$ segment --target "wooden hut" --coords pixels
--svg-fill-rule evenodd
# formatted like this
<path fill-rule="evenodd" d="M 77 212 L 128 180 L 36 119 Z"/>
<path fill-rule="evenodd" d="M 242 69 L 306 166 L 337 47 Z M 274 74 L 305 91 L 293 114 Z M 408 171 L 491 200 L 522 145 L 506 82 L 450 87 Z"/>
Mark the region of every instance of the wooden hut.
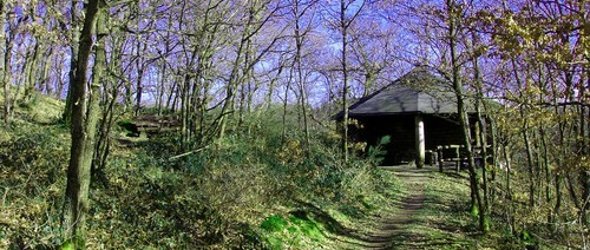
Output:
<path fill-rule="evenodd" d="M 424 68 L 416 68 L 410 72 L 396 80 L 389 85 L 360 100 L 349 107 L 349 118 L 358 121 L 355 125 L 349 125 L 350 136 L 353 141 L 360 141 L 367 142 L 369 146 L 378 144 L 385 135 L 391 137 L 390 142 L 383 147 L 387 152 L 383 164 L 390 165 L 410 162 L 415 160 L 419 168 L 424 164 L 428 152 L 435 152 L 440 146 L 449 145 L 463 145 L 462 129 L 459 124 L 457 112 L 456 96 L 450 83 L 438 78 Z M 470 124 L 475 124 L 475 119 L 472 102 L 467 101 L 467 109 L 471 120 Z M 340 121 L 343 117 L 343 111 L 335 117 Z"/>

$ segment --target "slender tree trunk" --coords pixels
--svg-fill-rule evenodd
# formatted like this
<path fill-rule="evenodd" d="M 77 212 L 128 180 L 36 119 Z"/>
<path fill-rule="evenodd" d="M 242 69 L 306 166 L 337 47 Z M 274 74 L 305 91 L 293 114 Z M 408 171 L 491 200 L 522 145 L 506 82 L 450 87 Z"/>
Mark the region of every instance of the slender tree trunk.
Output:
<path fill-rule="evenodd" d="M 43 75 L 41 83 L 43 84 L 45 91 L 46 95 L 53 96 L 54 94 L 54 87 L 55 85 L 52 86 L 51 82 L 50 71 L 53 64 L 54 52 L 53 54 L 54 47 L 50 45 L 46 58 L 45 56 Z"/>
<path fill-rule="evenodd" d="M 521 116 L 524 121 L 522 134 L 524 139 L 527 158 L 527 163 L 529 175 L 529 205 L 533 208 L 535 205 L 535 179 L 533 163 L 533 159 L 532 146 L 530 140 L 528 129 L 529 129 L 527 119 L 522 113 L 525 111 L 521 109 Z"/>
<path fill-rule="evenodd" d="M 275 88 L 277 82 L 280 78 L 284 69 L 283 63 L 283 59 L 282 56 L 279 63 L 279 67 L 276 76 L 270 80 L 268 93 L 266 99 L 267 107 L 267 111 L 270 111 L 272 106 L 272 101 Z"/>
<path fill-rule="evenodd" d="M 90 181 L 90 172 L 94 149 L 94 142 L 99 111 L 99 85 L 105 60 L 102 53 L 97 53 L 94 64 L 92 85 L 89 91 L 86 86 L 87 81 L 86 76 L 93 44 L 92 39 L 96 27 L 101 32 L 96 35 L 100 45 L 100 40 L 104 39 L 105 11 L 105 3 L 100 0 L 90 0 L 87 6 L 84 24 L 80 37 L 77 71 L 71 95 L 72 100 L 71 135 L 72 140 L 70 161 L 67 173 L 67 183 L 62 223 L 65 241 L 76 249 L 85 247 L 86 215 L 89 208 L 89 202 L 88 198 Z"/>
<path fill-rule="evenodd" d="M 496 187 L 497 175 L 499 170 L 499 155 L 498 134 L 497 127 L 494 118 L 488 120 L 490 125 L 492 140 L 491 139 L 492 157 L 492 167 L 490 183 L 491 188 L 490 191 L 490 195 L 491 203 L 495 203 L 497 189 Z M 492 111 L 486 107 L 487 113 Z M 489 210 L 491 214 L 491 210 Z"/>
<path fill-rule="evenodd" d="M 40 44 L 39 38 L 37 37 L 32 53 L 27 62 L 26 67 L 26 78 L 23 99 L 26 102 L 30 101 L 33 93 L 35 89 L 36 82 L 37 64 L 39 58 Z"/>
<path fill-rule="evenodd" d="M 341 37 L 342 41 L 341 46 L 341 64 L 343 77 L 342 96 L 342 104 L 343 116 L 342 127 L 343 131 L 342 142 L 343 160 L 344 164 L 348 163 L 349 154 L 348 149 L 348 136 L 349 131 L 348 124 L 349 117 L 348 100 L 348 64 L 347 59 L 348 37 L 348 27 L 350 23 L 346 21 L 346 5 L 345 0 L 340 0 L 340 21 Z"/>
<path fill-rule="evenodd" d="M 561 211 L 562 201 L 562 194 L 561 187 L 563 180 L 563 179 L 562 175 L 560 171 L 555 171 L 555 177 L 554 175 L 555 183 L 555 205 L 553 211 L 553 213 L 554 219 L 551 220 L 555 223 L 556 223 L 560 221 L 560 217 L 559 216 Z M 555 232 L 556 228 L 554 228 Z"/>
<path fill-rule="evenodd" d="M 11 67 L 12 47 L 12 43 L 10 37 L 6 33 L 4 28 L 6 23 L 6 15 L 8 7 L 6 3 L 3 0 L 0 4 L 0 28 L 0 48 L 4 48 L 5 48 L 5 51 L 0 58 L 0 70 L 2 70 L 2 74 L 0 78 L 2 85 L 4 94 L 3 113 L 3 119 L 6 124 L 10 123 L 11 109 L 11 87 L 12 71 Z M 2 50 L 0 49 L 0 53 Z"/>
<path fill-rule="evenodd" d="M 187 72 L 185 73 L 182 84 L 182 90 L 180 91 L 181 95 L 180 97 L 181 103 L 181 115 L 182 119 L 181 136 L 181 148 L 184 152 L 188 149 L 188 145 L 190 138 L 190 131 L 189 126 L 190 126 L 189 122 L 190 110 L 191 106 L 189 102 L 190 100 L 189 96 L 190 86 L 190 79 Z"/>
<path fill-rule="evenodd" d="M 194 90 L 193 85 L 194 79 L 188 71 L 183 74 L 182 89 L 180 89 L 181 113 L 182 122 L 181 133 L 181 150 L 185 151 L 189 149 L 189 143 L 192 138 L 194 130 L 192 129 L 194 121 L 193 120 L 194 105 L 193 104 L 194 100 L 193 95 Z M 192 51 L 190 61 L 188 62 L 187 69 L 190 70 L 193 68 L 194 64 L 199 48 L 195 47 Z"/>
<path fill-rule="evenodd" d="M 590 216 L 588 216 L 588 208 L 590 205 L 590 170 L 582 169 L 581 171 L 580 182 L 583 191 L 582 198 L 582 207 L 580 212 L 580 216 L 581 222 L 585 225 L 590 224 Z M 579 150 L 582 155 L 587 155 L 587 151 L 586 146 L 584 141 L 586 136 L 585 127 L 585 109 L 582 105 L 580 113 L 579 124 L 580 128 L 579 131 L 578 138 L 580 138 L 579 146 Z"/>
<path fill-rule="evenodd" d="M 457 100 L 457 111 L 459 116 L 459 120 L 462 131 L 463 142 L 465 147 L 465 152 L 467 156 L 471 190 L 472 194 L 472 212 L 474 215 L 477 208 L 480 230 L 484 233 L 488 231 L 488 226 L 486 220 L 486 211 L 479 192 L 479 183 L 475 166 L 471 142 L 471 134 L 469 120 L 464 103 L 463 86 L 460 76 L 460 65 L 457 58 L 457 34 L 458 29 L 456 7 L 456 3 L 452 0 L 447 0 L 446 4 L 448 9 L 449 19 L 448 41 L 451 55 L 452 79 L 453 87 Z"/>
<path fill-rule="evenodd" d="M 126 81 L 124 85 L 124 89 L 125 93 L 124 98 L 124 107 L 125 111 L 132 109 L 133 101 L 132 86 L 132 82 L 130 81 Z"/>
<path fill-rule="evenodd" d="M 137 36 L 139 37 L 136 37 L 137 41 L 137 47 L 136 45 L 137 55 L 136 64 L 137 70 L 136 95 L 136 99 L 135 116 L 138 116 L 141 109 L 141 105 L 143 92 L 143 79 L 144 75 L 145 65 L 142 60 L 140 60 L 146 52 L 147 45 L 143 44 L 143 50 L 141 44 L 140 38 L 141 40 L 141 36 Z"/>
<path fill-rule="evenodd" d="M 31 57 L 32 53 L 25 53 L 24 60 L 24 65 L 17 70 L 15 77 L 15 81 L 16 85 L 11 100 L 10 107 L 15 107 L 17 106 L 17 102 L 22 95 L 21 94 L 25 88 L 28 80 L 28 76 L 27 72 L 30 67 Z M 13 111 L 15 110 L 10 110 Z"/>
<path fill-rule="evenodd" d="M 502 146 L 502 150 L 504 157 L 506 165 L 506 176 L 505 180 L 506 192 L 506 197 L 508 201 L 507 203 L 509 208 L 507 212 L 507 219 L 509 227 L 511 234 L 515 233 L 514 229 L 513 208 L 512 192 L 511 185 L 511 157 L 509 151 L 508 153 L 508 148 L 505 142 Z"/>
<path fill-rule="evenodd" d="M 162 71 L 159 75 L 159 86 L 157 86 L 157 101 L 156 99 L 157 114 L 159 117 L 162 113 L 162 105 L 164 93 L 165 86 L 167 82 L 167 74 L 166 76 L 167 70 L 167 64 L 163 62 Z"/>
<path fill-rule="evenodd" d="M 525 143 L 526 156 L 527 162 L 527 167 L 529 174 L 529 205 L 533 208 L 535 205 L 534 199 L 535 195 L 535 178 L 534 174 L 532 146 L 530 141 L 529 132 L 529 123 L 528 119 L 525 115 L 524 105 L 527 103 L 522 103 L 519 108 L 519 114 L 523 124 L 522 123 L 521 133 Z M 517 66 L 514 58 L 511 58 L 512 70 L 518 86 L 521 88 L 525 88 L 522 80 L 521 79 L 517 70 Z"/>
<path fill-rule="evenodd" d="M 178 86 L 178 76 L 175 76 L 173 79 L 172 85 L 170 88 L 170 90 L 167 97 L 166 106 L 165 106 L 168 111 L 173 112 L 175 109 L 176 102 L 174 100 L 176 95 L 176 93 Z M 174 101 L 175 102 L 173 104 L 172 101 Z"/>
<path fill-rule="evenodd" d="M 483 191 L 483 195 L 484 205 L 487 212 L 490 208 L 489 201 L 489 193 L 487 171 L 487 156 L 488 158 L 487 149 L 487 125 L 484 118 L 482 113 L 483 99 L 483 80 L 480 71 L 478 59 L 479 59 L 475 54 L 474 48 L 471 48 L 473 57 L 474 77 L 475 79 L 477 92 L 476 97 L 475 104 L 477 120 L 477 124 L 479 128 L 479 133 L 476 134 L 480 143 L 481 149 L 482 165 Z M 473 43 L 477 44 L 479 40 L 476 34 L 473 31 L 472 36 Z"/>
<path fill-rule="evenodd" d="M 303 76 L 302 61 L 302 53 L 303 41 L 304 37 L 301 33 L 301 29 L 300 18 L 302 14 L 299 9 L 299 1 L 294 1 L 294 6 L 295 26 L 294 35 L 296 48 L 295 55 L 295 64 L 297 68 L 297 79 L 300 92 L 300 102 L 302 114 L 303 128 L 304 133 L 305 137 L 305 147 L 307 158 L 310 154 L 310 139 L 308 119 L 307 108 L 307 94 L 305 86 L 306 84 Z"/>
<path fill-rule="evenodd" d="M 226 97 L 219 116 L 219 129 L 218 138 L 219 140 L 223 139 L 226 131 L 227 121 L 227 117 L 228 113 L 232 113 L 235 109 L 235 96 L 239 86 L 240 81 L 239 72 L 240 66 L 242 62 L 242 58 L 245 48 L 247 51 L 247 45 L 250 39 L 250 32 L 251 26 L 254 21 L 254 8 L 252 5 L 251 9 L 250 14 L 241 35 L 240 43 L 237 48 L 236 57 L 233 63 L 232 68 L 227 85 L 226 92 Z"/>
<path fill-rule="evenodd" d="M 562 185 L 565 180 L 564 176 L 567 176 L 567 173 L 565 173 L 560 169 L 555 170 L 555 186 L 556 198 L 554 210 L 556 217 L 556 221 L 560 221 L 560 217 L 559 217 L 563 201 Z M 563 165 L 564 158 L 567 154 L 565 144 L 565 126 L 563 121 L 558 121 L 558 142 L 561 147 L 560 148 L 555 158 L 556 164 L 558 167 Z M 558 90 L 555 82 L 551 82 L 552 96 L 552 100 L 554 108 L 554 115 L 559 116 L 560 112 L 559 108 L 557 104 L 558 100 L 559 90 Z"/>
<path fill-rule="evenodd" d="M 181 87 L 180 85 L 181 81 L 178 81 L 178 83 L 175 83 L 175 88 L 172 89 L 171 94 L 172 94 L 171 97 L 173 96 L 172 100 L 171 109 L 170 107 L 171 112 L 175 113 L 178 107 L 178 101 L 181 97 Z M 183 77 L 179 77 L 177 78 L 181 78 Z"/>
<path fill-rule="evenodd" d="M 63 72 L 63 68 L 61 67 L 57 67 L 56 72 L 57 76 L 56 77 L 56 84 L 57 84 L 54 96 L 60 100 L 65 86 L 65 82 L 63 78 L 61 77 Z M 61 63 L 61 56 L 58 55 L 58 59 Z"/>
<path fill-rule="evenodd" d="M 293 68 L 292 66 L 289 72 L 289 77 L 288 77 L 285 89 L 284 96 L 283 105 L 282 124 L 281 141 L 281 145 L 284 145 L 286 141 L 286 125 L 287 123 L 286 118 L 288 114 L 288 104 L 289 90 L 291 86 L 291 84 L 293 73 Z"/>
<path fill-rule="evenodd" d="M 102 78 L 104 92 L 103 96 L 104 100 L 102 104 L 102 117 L 99 124 L 98 137 L 95 144 L 95 148 L 94 157 L 91 168 L 91 182 L 100 184 L 108 188 L 109 182 L 105 170 L 110 152 L 111 144 L 111 131 L 116 118 L 115 115 L 115 107 L 118 103 L 119 87 L 116 79 L 109 74 L 105 74 Z M 120 60 L 119 56 L 123 46 L 119 39 L 113 37 L 111 40 L 112 48 L 110 62 L 106 66 L 106 43 L 105 39 L 101 39 L 99 44 L 96 48 L 97 60 L 103 61 L 104 67 L 114 71 L 118 70 L 120 66 Z M 100 34 L 104 33 L 99 29 L 104 29 L 104 26 L 98 26 L 99 30 L 96 31 Z M 105 21 L 109 19 L 108 15 L 103 17 Z M 120 34 L 112 34 L 112 36 L 116 36 Z"/>
<path fill-rule="evenodd" d="M 544 124 L 539 124 L 538 132 L 539 140 L 539 145 L 537 147 L 539 151 L 538 154 L 539 156 L 538 163 L 544 167 L 543 171 L 545 175 L 545 200 L 547 204 L 551 204 L 552 195 L 551 190 L 551 171 L 549 161 L 549 155 L 547 143 L 547 135 L 546 130 Z M 542 89 L 546 88 L 546 75 L 543 69 L 543 65 L 538 65 L 539 88 Z M 548 216 L 548 221 L 550 229 L 554 222 L 554 211 L 550 210 Z M 539 101 L 542 102 L 545 100 L 545 96 L 542 90 L 539 94 Z"/>
<path fill-rule="evenodd" d="M 590 152 L 589 138 L 590 134 L 590 124 L 585 120 L 590 114 L 590 109 L 586 112 L 587 108 L 582 105 L 579 120 L 580 118 L 580 123 L 581 131 L 580 135 L 581 141 L 581 151 L 584 155 L 588 155 Z M 583 219 L 582 217 L 583 222 L 586 226 L 590 225 L 590 215 L 588 215 L 588 209 L 590 206 L 590 169 L 583 169 L 582 176 L 582 182 L 584 194 L 584 205 L 582 211 Z M 587 85 L 581 87 L 582 89 L 580 96 L 585 96 L 588 87 L 590 87 L 590 67 L 586 66 L 585 68 Z M 585 52 L 590 59 L 590 51 Z"/>
<path fill-rule="evenodd" d="M 73 0 L 71 2 L 70 20 L 71 18 L 71 29 L 69 30 L 69 34 L 71 39 L 70 50 L 70 69 L 68 74 L 69 80 L 68 87 L 66 95 L 66 102 L 64 112 L 62 116 L 64 123 L 69 125 L 71 117 L 72 109 L 72 90 L 75 80 L 78 67 L 79 43 L 80 43 L 79 36 L 79 23 L 77 15 L 78 9 L 76 5 L 77 1 Z"/>
<path fill-rule="evenodd" d="M 250 89 L 249 88 L 250 83 L 252 76 L 252 70 L 250 70 L 248 65 L 251 63 L 252 48 L 252 44 L 249 39 L 246 43 L 245 47 L 244 60 L 243 64 L 244 69 L 242 71 L 243 76 L 237 85 L 240 90 L 240 94 L 238 114 L 238 120 L 237 127 L 242 127 L 244 120 L 244 116 L 247 111 L 247 101 Z"/>
<path fill-rule="evenodd" d="M 587 63 L 590 62 L 590 29 L 587 28 L 580 32 L 580 38 L 583 49 L 583 55 L 587 62 L 584 66 L 583 70 L 585 73 L 586 80 L 585 84 L 581 79 L 582 84 L 580 84 L 581 92 L 580 97 L 583 98 L 588 94 L 587 92 L 590 87 L 590 65 Z M 582 107 L 582 111 L 580 115 L 580 119 L 582 131 L 582 144 L 583 149 L 582 151 L 584 155 L 588 155 L 590 152 L 590 124 L 584 120 L 590 116 L 590 107 L 587 114 L 586 110 L 587 107 Z M 582 211 L 584 216 L 583 221 L 587 229 L 590 225 L 590 215 L 588 215 L 588 209 L 590 206 L 590 169 L 583 169 L 583 186 L 585 203 Z M 582 13 L 581 18 L 582 22 L 585 27 L 589 27 L 587 5 L 580 4 L 580 13 Z"/>
<path fill-rule="evenodd" d="M 544 167 L 545 177 L 545 199 L 548 205 L 550 204 L 552 199 L 551 184 L 551 178 L 552 172 L 549 165 L 549 158 L 547 142 L 547 137 L 544 126 L 542 124 L 539 129 L 539 132 L 541 144 L 541 149 L 543 150 L 541 159 L 543 163 Z M 554 211 L 549 211 L 548 221 L 550 224 L 554 223 Z"/>
<path fill-rule="evenodd" d="M 3 119 L 6 124 L 9 124 L 12 114 L 12 99 L 11 92 L 12 85 L 11 81 L 12 81 L 11 67 L 7 65 L 5 72 L 4 70 L 3 83 L 4 100 L 3 109 Z M 6 57 L 10 57 L 11 52 L 4 56 Z"/>

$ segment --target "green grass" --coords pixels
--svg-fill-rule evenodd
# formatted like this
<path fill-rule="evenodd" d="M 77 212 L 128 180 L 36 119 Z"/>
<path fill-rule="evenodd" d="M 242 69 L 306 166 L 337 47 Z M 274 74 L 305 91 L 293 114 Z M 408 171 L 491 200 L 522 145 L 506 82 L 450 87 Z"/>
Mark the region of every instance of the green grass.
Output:
<path fill-rule="evenodd" d="M 273 215 L 264 220 L 260 226 L 261 228 L 266 230 L 270 232 L 275 232 L 280 231 L 285 228 L 284 227 L 288 225 L 288 222 L 279 215 Z"/>
<path fill-rule="evenodd" d="M 287 249 L 291 248 L 304 249 L 311 249 L 319 247 L 326 243 L 324 235 L 329 231 L 323 225 L 314 219 L 301 215 L 297 214 L 289 214 L 286 219 L 280 215 L 273 215 L 268 217 L 261 223 L 260 228 L 262 228 L 264 237 L 269 248 L 274 249 Z"/>
<path fill-rule="evenodd" d="M 324 226 L 317 223 L 315 220 L 307 218 L 302 218 L 295 216 L 291 215 L 289 218 L 290 223 L 291 223 L 296 226 L 294 228 L 299 230 L 304 236 L 310 239 L 317 241 L 321 240 L 323 238 L 322 231 L 324 230 Z M 293 230 L 291 231 L 295 231 L 297 230 Z"/>
<path fill-rule="evenodd" d="M 22 119 L 36 123 L 47 124 L 54 123 L 59 119 L 60 119 L 65 106 L 65 102 L 61 100 L 46 96 L 37 92 L 32 93 L 31 98 L 24 103 L 22 99 L 22 91 L 16 99 L 15 106 L 12 108 L 17 119 Z M 0 106 L 4 106 L 4 91 L 0 89 Z M 16 88 L 12 88 L 12 95 L 15 94 Z M 12 96 L 13 101 L 16 97 Z"/>
<path fill-rule="evenodd" d="M 63 111 L 66 104 L 61 100 L 56 99 L 48 97 L 38 93 L 34 93 L 31 103 L 21 105 L 22 109 L 27 111 L 27 112 L 32 118 L 34 120 L 41 123 L 49 123 L 54 122 L 61 117 Z"/>

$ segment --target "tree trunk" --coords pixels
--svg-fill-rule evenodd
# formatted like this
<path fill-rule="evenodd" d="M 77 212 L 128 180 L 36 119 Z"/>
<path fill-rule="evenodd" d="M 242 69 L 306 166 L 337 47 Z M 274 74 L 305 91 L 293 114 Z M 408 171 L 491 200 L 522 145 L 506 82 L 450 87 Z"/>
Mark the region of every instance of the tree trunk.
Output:
<path fill-rule="evenodd" d="M 71 2 L 71 28 L 69 31 L 71 40 L 70 49 L 70 69 L 68 74 L 69 80 L 66 96 L 66 102 L 64 112 L 62 116 L 62 120 L 64 121 L 64 124 L 70 124 L 72 109 L 72 89 L 76 79 L 76 74 L 78 67 L 79 45 L 80 41 L 79 26 L 79 22 L 77 16 L 77 9 L 78 9 L 76 5 L 77 1 L 73 0 Z"/>
<path fill-rule="evenodd" d="M 115 114 L 115 108 L 118 102 L 119 86 L 116 79 L 109 74 L 105 74 L 102 78 L 104 93 L 102 107 L 103 112 L 100 121 L 97 141 L 96 139 L 94 156 L 91 168 L 91 182 L 100 184 L 105 187 L 108 187 L 109 183 L 106 175 L 105 170 L 110 152 L 111 144 L 111 130 L 116 119 Z M 123 50 L 123 45 L 119 39 L 111 39 L 111 44 L 113 49 L 108 67 L 106 63 L 106 43 L 105 39 L 101 39 L 96 48 L 97 62 L 101 62 L 104 66 L 100 66 L 114 71 L 120 68 L 120 62 L 119 53 Z M 99 25 L 97 28 L 97 34 L 107 34 L 104 25 Z M 105 15 L 103 20 L 108 21 L 109 17 Z M 96 67 L 100 65 L 95 65 L 95 72 L 98 72 Z M 112 34 L 112 36 L 116 36 L 120 34 Z"/>
<path fill-rule="evenodd" d="M 295 64 L 297 68 L 297 78 L 300 94 L 300 102 L 302 114 L 303 128 L 304 133 L 305 137 L 305 144 L 306 156 L 309 157 L 310 155 L 310 139 L 308 119 L 307 108 L 307 94 L 305 86 L 306 84 L 303 76 L 302 61 L 302 53 L 303 41 L 304 37 L 301 33 L 301 29 L 300 18 L 303 13 L 300 13 L 299 6 L 299 1 L 294 1 L 294 6 L 295 26 L 294 35 L 296 48 L 295 55 Z"/>
<path fill-rule="evenodd" d="M 535 195 L 535 180 L 533 162 L 532 146 L 530 140 L 528 129 L 528 124 L 527 119 L 528 118 L 524 117 L 522 107 L 521 110 L 521 116 L 524 122 L 522 134 L 524 139 L 527 158 L 527 164 L 529 175 L 529 205 L 534 208 L 535 204 L 534 199 Z"/>
<path fill-rule="evenodd" d="M 370 95 L 372 89 L 375 84 L 376 76 L 377 75 L 373 70 L 372 66 L 367 66 L 366 68 L 365 66 L 366 72 L 364 76 L 365 77 L 365 81 L 363 93 L 363 97 L 366 97 Z"/>
<path fill-rule="evenodd" d="M 64 88 L 65 82 L 63 78 L 61 77 L 64 71 L 63 67 L 57 67 L 56 70 L 57 77 L 56 78 L 56 84 L 57 84 L 55 92 L 55 97 L 59 99 L 61 98 Z M 56 62 L 61 62 L 63 59 L 63 54 L 59 54 L 58 53 Z"/>
<path fill-rule="evenodd" d="M 28 58 L 31 60 L 27 60 L 26 67 L 25 89 L 23 97 L 24 102 L 29 102 L 35 89 L 35 85 L 37 77 L 36 78 L 37 68 L 37 63 L 39 58 L 40 44 L 39 38 L 37 36 L 36 42 L 33 49 L 31 57 Z"/>
<path fill-rule="evenodd" d="M 287 81 L 284 94 L 283 107 L 282 122 L 281 141 L 281 145 L 284 145 L 286 141 L 286 125 L 287 123 L 286 118 L 288 114 L 288 104 L 289 90 L 291 86 L 291 84 L 293 73 L 293 68 L 291 67 Z"/>
<path fill-rule="evenodd" d="M 489 200 L 489 193 L 487 171 L 487 125 L 484 118 L 482 114 L 483 98 L 483 80 L 481 75 L 478 61 L 479 59 L 475 54 L 474 48 L 471 48 L 471 52 L 473 56 L 472 60 L 474 69 L 474 77 L 477 91 L 475 103 L 477 122 L 479 129 L 478 133 L 475 135 L 478 141 L 481 148 L 481 153 L 482 163 L 481 170 L 482 168 L 483 188 L 483 196 L 484 204 L 486 211 L 490 209 Z M 472 33 L 472 37 L 473 43 L 478 44 L 479 39 L 475 33 Z"/>
<path fill-rule="evenodd" d="M 157 86 L 157 97 L 156 102 L 157 114 L 159 117 L 162 113 L 162 105 L 165 87 L 165 86 L 167 82 L 167 74 L 166 76 L 167 70 L 167 64 L 163 62 L 162 70 L 163 71 L 159 73 L 160 80 L 159 78 L 159 86 Z"/>
<path fill-rule="evenodd" d="M 590 169 L 583 169 L 583 182 L 584 198 L 585 202 L 583 210 L 584 219 L 583 221 L 588 229 L 590 222 L 590 216 L 587 211 L 590 206 Z M 587 114 L 585 111 L 587 107 L 582 107 L 582 111 L 580 115 L 580 121 L 583 129 L 582 136 L 583 153 L 587 156 L 590 151 L 590 125 L 588 122 L 584 122 L 587 117 L 590 116 L 590 107 Z M 590 29 L 586 28 L 580 34 L 582 47 L 586 48 L 583 51 L 586 62 L 590 61 Z M 580 87 L 582 90 L 580 95 L 582 98 L 588 94 L 587 92 L 590 87 L 590 65 L 587 63 L 584 65 L 584 69 L 586 80 L 586 84 L 582 83 Z M 590 27 L 587 16 L 588 16 L 588 5 L 580 4 L 580 13 L 583 13 L 580 19 L 583 20 L 583 24 L 586 27 Z"/>
<path fill-rule="evenodd" d="M 136 37 L 137 41 L 137 47 L 136 45 L 137 55 L 136 64 L 137 70 L 136 95 L 136 99 L 135 116 L 138 116 L 141 109 L 141 105 L 143 90 L 143 79 L 145 67 L 144 63 L 140 59 L 146 52 L 147 45 L 143 44 L 143 49 L 140 48 L 142 48 L 140 38 L 141 40 L 141 36 L 137 36 L 139 37 Z"/>
<path fill-rule="evenodd" d="M 96 25 L 98 30 L 104 31 L 105 2 L 99 0 L 90 0 L 87 6 L 84 24 L 80 36 L 77 72 L 71 93 L 72 103 L 71 132 L 71 155 L 67 175 L 67 183 L 62 222 L 65 242 L 77 249 L 85 247 L 85 229 L 86 214 L 89 208 L 89 202 L 88 198 L 90 181 L 90 172 L 94 149 L 94 142 L 99 111 L 99 85 L 102 74 L 102 69 L 105 60 L 102 53 L 98 53 L 95 58 L 92 84 L 89 92 L 86 86 L 87 68 L 90 62 L 90 57 L 93 43 L 92 39 Z M 105 32 L 97 35 L 98 40 L 104 39 Z"/>
<path fill-rule="evenodd" d="M 551 203 L 552 196 L 551 189 L 551 178 L 552 172 L 549 165 L 549 156 L 547 142 L 547 137 L 544 126 L 542 124 L 539 129 L 539 134 L 541 143 L 541 147 L 543 151 L 541 155 L 542 155 L 541 159 L 543 163 L 544 167 L 546 185 L 545 183 L 545 197 L 547 204 Z M 554 211 L 549 211 L 548 221 L 550 225 L 554 222 Z"/>
<path fill-rule="evenodd" d="M 449 19 L 448 41 L 451 55 L 452 79 L 453 88 L 457 99 L 457 111 L 459 116 L 459 120 L 462 131 L 463 142 L 465 147 L 465 152 L 467 156 L 471 190 L 472 194 L 472 214 L 477 213 L 480 230 L 484 233 L 488 231 L 488 226 L 486 220 L 486 211 L 479 192 L 479 185 L 473 154 L 471 142 L 471 134 L 469 122 L 464 102 L 463 91 L 463 85 L 460 76 L 460 66 L 457 54 L 457 38 L 458 24 L 456 23 L 457 15 L 455 8 L 457 4 L 452 0 L 447 0 L 446 4 L 448 9 Z"/>
<path fill-rule="evenodd" d="M 347 165 L 349 156 L 348 153 L 348 135 L 349 131 L 348 126 L 349 115 L 348 102 L 348 67 L 347 63 L 348 31 L 348 27 L 350 22 L 347 23 L 345 15 L 346 9 L 346 4 L 344 0 L 340 0 L 340 26 L 342 39 L 341 58 L 341 63 L 343 79 L 342 96 L 342 106 L 343 114 L 342 127 L 343 131 L 342 140 L 343 163 Z"/>
<path fill-rule="evenodd" d="M 2 74 L 0 77 L 0 80 L 2 84 L 4 94 L 3 113 L 3 119 L 6 124 L 10 123 L 11 109 L 11 92 L 12 70 L 11 66 L 12 50 L 12 43 L 9 35 L 6 33 L 4 28 L 0 28 L 0 48 L 5 48 L 5 52 L 0 59 Z M 6 22 L 6 15 L 8 6 L 3 0 L 0 4 L 0 27 L 4 27 Z"/>
<path fill-rule="evenodd" d="M 51 85 L 51 79 L 50 74 L 51 68 L 53 65 L 53 59 L 54 55 L 53 50 L 54 46 L 50 46 L 44 61 L 44 67 L 42 79 L 41 83 L 44 87 L 46 95 L 53 96 L 54 94 L 54 86 Z"/>
<path fill-rule="evenodd" d="M 189 120 L 191 104 L 189 103 L 190 99 L 189 97 L 190 85 L 190 79 L 188 73 L 185 73 L 182 84 L 182 90 L 180 91 L 181 109 L 182 124 L 181 131 L 181 150 L 186 151 L 188 148 L 188 143 L 190 139 Z"/>
<path fill-rule="evenodd" d="M 502 146 L 502 150 L 504 157 L 504 158 L 506 165 L 506 176 L 505 180 L 506 192 L 506 197 L 508 201 L 507 203 L 509 208 L 507 212 L 507 219 L 511 234 L 515 233 L 514 229 L 513 210 L 512 190 L 511 187 L 511 157 L 508 151 L 508 148 L 505 141 Z"/>
<path fill-rule="evenodd" d="M 563 178 L 561 172 L 557 171 L 556 170 L 554 180 L 555 178 L 555 205 L 553 211 L 553 217 L 552 222 L 556 223 L 560 221 L 559 217 L 561 209 L 562 203 L 562 196 L 561 185 L 563 181 Z M 554 231 L 557 229 L 555 228 L 552 230 Z"/>
<path fill-rule="evenodd" d="M 228 113 L 233 113 L 235 109 L 235 95 L 237 90 L 239 86 L 239 69 L 242 62 L 242 57 L 244 49 L 248 40 L 247 38 L 248 36 L 247 34 L 252 21 L 252 16 L 248 21 L 246 25 L 245 29 L 242 33 L 242 38 L 237 50 L 236 57 L 233 63 L 232 68 L 229 79 L 227 84 L 226 93 L 226 97 L 219 116 L 219 129 L 218 138 L 219 140 L 223 139 L 226 131 L 227 121 L 227 117 Z"/>
<path fill-rule="evenodd" d="M 284 68 L 283 63 L 283 58 L 281 57 L 279 64 L 279 68 L 275 77 L 271 79 L 270 83 L 269 84 L 269 88 L 268 93 L 266 99 L 267 107 L 267 111 L 270 111 L 272 106 L 272 98 L 273 96 L 276 83 L 280 78 Z"/>

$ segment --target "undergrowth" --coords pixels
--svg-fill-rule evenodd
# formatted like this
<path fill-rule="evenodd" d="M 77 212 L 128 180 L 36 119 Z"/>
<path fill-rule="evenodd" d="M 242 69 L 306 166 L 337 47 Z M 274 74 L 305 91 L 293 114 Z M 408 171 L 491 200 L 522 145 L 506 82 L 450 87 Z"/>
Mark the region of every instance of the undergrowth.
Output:
<path fill-rule="evenodd" d="M 279 119 L 276 115 L 263 113 L 247 118 L 246 125 L 229 132 L 226 137 L 196 153 L 176 159 L 170 159 L 179 152 L 176 134 L 166 134 L 129 145 L 115 143 L 109 163 L 104 171 L 108 181 L 102 185 L 92 185 L 90 195 L 91 203 L 88 219 L 87 249 L 210 248 L 218 249 L 237 248 L 257 249 L 314 248 L 327 244 L 326 234 L 339 234 L 357 218 L 387 202 L 395 193 L 386 187 L 396 186 L 392 177 L 375 168 L 375 158 L 363 159 L 354 157 L 347 166 L 341 164 L 338 148 L 339 137 L 329 129 L 317 129 L 311 134 L 309 149 L 305 146 L 303 135 L 294 125 L 287 128 L 286 137 L 282 137 Z M 0 127 L 0 249 L 51 248 L 62 245 L 60 220 L 69 154 L 69 131 L 65 126 L 17 118 L 11 127 Z"/>

